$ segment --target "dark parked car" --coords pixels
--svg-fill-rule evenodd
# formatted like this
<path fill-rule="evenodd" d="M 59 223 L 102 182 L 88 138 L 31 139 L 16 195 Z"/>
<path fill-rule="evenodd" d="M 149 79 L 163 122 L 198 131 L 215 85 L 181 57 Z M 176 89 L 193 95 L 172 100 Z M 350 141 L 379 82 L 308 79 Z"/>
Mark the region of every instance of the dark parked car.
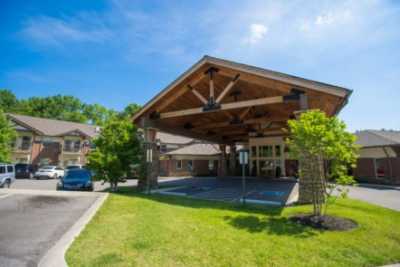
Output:
<path fill-rule="evenodd" d="M 66 172 L 63 178 L 62 177 L 57 185 L 57 190 L 66 190 L 89 191 L 93 191 L 93 185 L 91 172 L 85 169 L 71 169 Z"/>
<path fill-rule="evenodd" d="M 34 166 L 31 164 L 21 163 L 19 163 L 15 165 L 15 177 L 18 178 L 33 178 L 35 170 Z"/>

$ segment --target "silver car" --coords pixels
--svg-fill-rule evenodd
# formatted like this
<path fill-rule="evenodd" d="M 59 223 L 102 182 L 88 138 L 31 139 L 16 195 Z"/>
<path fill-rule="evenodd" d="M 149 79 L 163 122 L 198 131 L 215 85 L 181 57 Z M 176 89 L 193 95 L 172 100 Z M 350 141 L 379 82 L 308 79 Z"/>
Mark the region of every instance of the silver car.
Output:
<path fill-rule="evenodd" d="M 9 188 L 12 182 L 13 183 L 15 180 L 15 170 L 14 165 L 2 163 L 0 163 L 0 189 L 1 187 L 5 187 Z"/>

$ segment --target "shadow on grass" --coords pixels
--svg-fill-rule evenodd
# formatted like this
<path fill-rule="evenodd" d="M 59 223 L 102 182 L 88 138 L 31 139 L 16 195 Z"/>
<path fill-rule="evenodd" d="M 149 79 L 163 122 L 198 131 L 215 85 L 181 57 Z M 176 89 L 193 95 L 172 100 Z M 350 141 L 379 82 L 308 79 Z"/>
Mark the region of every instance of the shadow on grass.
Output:
<path fill-rule="evenodd" d="M 207 200 L 201 199 L 197 199 L 181 196 L 176 196 L 156 194 L 147 194 L 139 192 L 136 188 L 129 188 L 119 188 L 118 192 L 113 192 L 113 194 L 126 196 L 131 197 L 136 197 L 166 204 L 187 207 L 198 209 L 212 209 L 229 210 L 248 213 L 253 213 L 274 216 L 280 215 L 282 213 L 283 207 L 253 205 L 249 204 L 243 205 L 237 202 L 233 203 L 220 201 Z"/>
<path fill-rule="evenodd" d="M 156 194 L 149 195 L 140 192 L 135 188 L 124 187 L 113 193 L 112 194 L 128 197 L 132 197 L 144 199 L 170 205 L 173 205 L 198 209 L 215 209 L 240 212 L 249 215 L 227 216 L 223 218 L 229 225 L 238 229 L 246 230 L 251 233 L 264 232 L 268 234 L 292 236 L 298 238 L 307 238 L 317 234 L 317 231 L 291 221 L 285 217 L 281 217 L 282 212 L 284 207 L 252 205 L 250 204 L 243 205 L 239 203 L 231 203 L 227 202 L 195 199 L 186 197 Z"/>
<path fill-rule="evenodd" d="M 226 216 L 224 219 L 231 225 L 236 228 L 246 230 L 251 233 L 264 232 L 269 234 L 280 235 L 286 235 L 295 237 L 300 238 L 307 238 L 316 235 L 316 232 L 309 228 L 290 221 L 290 220 L 284 217 L 267 217 L 261 218 L 254 216 L 235 216 L 237 217 Z"/>

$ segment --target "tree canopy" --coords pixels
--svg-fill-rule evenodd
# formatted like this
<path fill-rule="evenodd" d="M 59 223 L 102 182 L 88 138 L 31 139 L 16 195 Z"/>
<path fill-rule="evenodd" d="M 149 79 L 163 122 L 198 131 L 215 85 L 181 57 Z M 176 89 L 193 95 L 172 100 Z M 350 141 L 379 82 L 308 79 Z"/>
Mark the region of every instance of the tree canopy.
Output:
<path fill-rule="evenodd" d="M 116 190 L 119 180 L 124 177 L 131 177 L 135 165 L 140 166 L 143 157 L 141 139 L 137 132 L 137 128 L 127 119 L 124 119 L 113 117 L 104 126 L 100 134 L 94 141 L 95 149 L 91 151 L 88 157 L 88 167 L 96 173 L 96 178 L 99 179 L 110 182 L 111 190 Z"/>
<path fill-rule="evenodd" d="M 25 99 L 19 99 L 9 90 L 2 89 L 0 92 L 0 105 L 4 112 L 46 118 L 63 120 L 102 126 L 113 116 L 126 117 L 132 116 L 141 107 L 138 105 L 133 103 L 128 105 L 123 111 L 119 112 L 105 107 L 99 104 L 90 104 L 84 103 L 79 99 L 73 96 L 58 95 L 45 97 L 32 97 Z"/>
<path fill-rule="evenodd" d="M 16 135 L 16 133 L 14 129 L 11 125 L 4 112 L 0 109 L 0 162 L 9 162 L 10 160 L 10 155 L 12 147 L 12 145 L 11 145 L 15 139 Z"/>

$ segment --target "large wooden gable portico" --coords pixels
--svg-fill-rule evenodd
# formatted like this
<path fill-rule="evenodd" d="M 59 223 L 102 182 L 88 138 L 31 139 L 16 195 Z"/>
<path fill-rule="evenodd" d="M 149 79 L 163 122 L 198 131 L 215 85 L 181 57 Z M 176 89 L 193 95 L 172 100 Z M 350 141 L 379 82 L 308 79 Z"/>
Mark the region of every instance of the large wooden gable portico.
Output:
<path fill-rule="evenodd" d="M 309 109 L 320 109 L 330 116 L 336 115 L 346 103 L 351 91 L 344 88 L 288 75 L 281 73 L 217 58 L 205 56 L 146 104 L 133 118 L 134 122 L 147 130 L 146 136 L 148 141 L 152 141 L 154 135 L 151 131 L 159 130 L 171 133 L 210 141 L 223 145 L 233 145 L 237 143 L 248 143 L 253 138 L 263 138 L 284 136 L 288 134 L 287 129 L 287 120 L 294 117 L 299 112 Z"/>

